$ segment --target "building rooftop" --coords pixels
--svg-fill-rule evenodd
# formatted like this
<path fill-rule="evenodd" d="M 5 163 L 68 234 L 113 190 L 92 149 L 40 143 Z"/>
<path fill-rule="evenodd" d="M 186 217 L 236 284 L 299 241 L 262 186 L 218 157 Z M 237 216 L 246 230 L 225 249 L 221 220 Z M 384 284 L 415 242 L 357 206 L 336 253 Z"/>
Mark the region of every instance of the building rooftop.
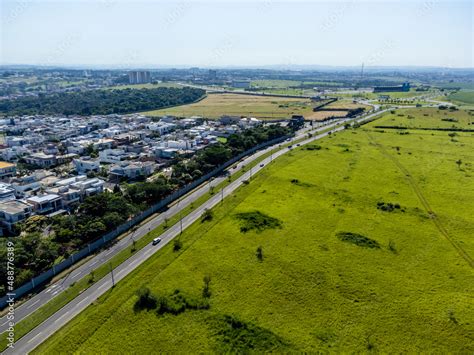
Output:
<path fill-rule="evenodd" d="M 28 201 L 30 201 L 41 204 L 42 203 L 55 200 L 61 197 L 55 194 L 47 194 L 45 195 L 39 196 L 35 196 L 28 198 Z"/>
<path fill-rule="evenodd" d="M 21 201 L 9 201 L 1 203 L 0 204 L 0 210 L 5 212 L 9 214 L 15 214 L 19 213 L 24 212 L 24 210 L 31 207 L 27 204 Z"/>
<path fill-rule="evenodd" d="M 16 165 L 14 164 L 2 161 L 0 161 L 0 169 L 11 167 L 13 167 Z"/>

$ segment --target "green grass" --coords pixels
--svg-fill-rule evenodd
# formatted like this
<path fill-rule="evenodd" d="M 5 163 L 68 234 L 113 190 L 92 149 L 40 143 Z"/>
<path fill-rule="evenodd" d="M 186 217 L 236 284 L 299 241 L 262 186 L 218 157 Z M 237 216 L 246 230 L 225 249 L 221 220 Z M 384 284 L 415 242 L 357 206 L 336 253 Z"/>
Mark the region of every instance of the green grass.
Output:
<path fill-rule="evenodd" d="M 372 350 L 383 352 L 437 352 L 470 353 L 474 350 L 470 336 L 474 330 L 471 297 L 474 283 L 472 268 L 457 246 L 470 256 L 474 255 L 472 202 L 474 198 L 473 161 L 473 134 L 460 133 L 453 142 L 444 132 L 410 131 L 409 135 L 400 135 L 396 131 L 382 132 L 374 128 L 380 122 L 376 121 L 357 129 L 335 134 L 319 143 L 321 150 L 297 149 L 275 161 L 215 209 L 212 221 L 194 224 L 180 237 L 184 248 L 175 253 L 170 243 L 37 349 L 37 353 L 74 352 L 168 352 L 246 351 L 251 347 L 257 351 L 300 351 L 366 352 Z M 210 309 L 188 310 L 177 315 L 158 315 L 153 311 L 133 312 L 137 290 L 146 285 L 154 294 L 169 295 L 177 288 L 193 299 L 201 297 L 202 282 L 205 275 L 210 275 Z M 282 227 L 242 233 L 235 214 L 257 211 L 280 221 Z M 381 248 L 367 248 L 339 239 L 341 231 L 363 243 L 376 242 Z M 389 212 L 377 208 L 380 201 L 399 203 L 405 211 Z M 255 256 L 258 246 L 263 252 L 262 261 Z M 464 162 L 460 168 L 454 163 L 458 158 Z"/>
<path fill-rule="evenodd" d="M 463 128 L 474 129 L 474 117 L 464 110 L 450 111 L 452 110 L 440 110 L 437 108 L 409 108 L 407 109 L 400 109 L 394 110 L 394 113 L 388 113 L 381 119 L 377 121 L 374 125 L 381 126 L 396 126 L 410 128 L 441 128 L 445 129 L 452 128 L 461 129 Z"/>
<path fill-rule="evenodd" d="M 474 81 L 469 81 L 471 82 L 455 82 L 447 83 L 449 82 L 443 83 L 437 83 L 437 86 L 441 88 L 459 88 L 469 90 L 474 90 Z"/>
<path fill-rule="evenodd" d="M 274 88 L 278 88 L 283 89 L 288 88 L 291 86 L 296 86 L 301 84 L 301 82 L 300 81 L 290 80 L 254 80 L 250 83 L 252 87 L 259 87 Z"/>
<path fill-rule="evenodd" d="M 462 90 L 448 96 L 448 99 L 454 102 L 455 103 L 465 104 L 474 105 L 474 90 Z"/>
<path fill-rule="evenodd" d="M 371 92 L 367 93 L 352 94 L 344 93 L 339 94 L 337 93 L 332 93 L 328 95 L 331 96 L 349 98 L 355 97 L 358 98 L 363 98 L 367 99 L 372 100 L 378 99 L 380 95 L 386 95 L 390 96 L 390 99 L 413 100 L 417 101 L 416 97 L 419 96 L 428 95 L 433 92 L 420 92 L 413 90 L 408 91 L 410 92 L 385 92 L 375 93 Z"/>

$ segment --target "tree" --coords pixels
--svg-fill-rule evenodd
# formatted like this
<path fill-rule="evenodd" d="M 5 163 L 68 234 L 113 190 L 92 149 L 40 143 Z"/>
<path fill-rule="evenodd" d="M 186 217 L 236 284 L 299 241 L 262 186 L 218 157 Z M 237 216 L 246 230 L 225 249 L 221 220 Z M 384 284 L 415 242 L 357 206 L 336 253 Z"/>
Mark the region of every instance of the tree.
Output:
<path fill-rule="evenodd" d="M 173 245 L 173 249 L 175 252 L 179 251 L 182 247 L 182 243 L 180 239 L 181 238 L 175 238 L 174 241 Z"/>
<path fill-rule="evenodd" d="M 263 248 L 260 246 L 259 246 L 256 251 L 256 255 L 258 260 L 261 261 L 263 261 Z"/>
<path fill-rule="evenodd" d="M 205 298 L 209 298 L 211 295 L 210 287 L 211 277 L 208 275 L 207 275 L 203 278 L 204 286 L 202 292 L 203 297 Z"/>
<path fill-rule="evenodd" d="M 124 222 L 123 218 L 119 213 L 115 212 L 112 212 L 105 214 L 102 219 L 102 220 L 105 225 L 107 230 L 111 230 L 116 228 Z"/>
<path fill-rule="evenodd" d="M 113 193 L 116 194 L 121 194 L 121 190 L 119 184 L 115 184 L 114 188 L 113 189 Z"/>
<path fill-rule="evenodd" d="M 456 163 L 458 166 L 458 167 L 460 171 L 462 163 L 461 159 L 460 159 L 456 161 Z"/>
<path fill-rule="evenodd" d="M 91 284 L 93 284 L 95 282 L 95 278 L 94 271 L 91 271 L 89 275 L 88 283 Z"/>
<path fill-rule="evenodd" d="M 151 293 L 150 289 L 146 287 L 141 287 L 136 293 L 138 297 L 138 299 L 135 304 L 134 307 L 135 310 L 138 311 L 142 310 L 147 309 L 147 310 L 156 308 L 157 304 L 157 300 L 155 296 Z"/>
<path fill-rule="evenodd" d="M 207 209 L 206 208 L 201 216 L 201 221 L 202 223 L 206 221 L 211 221 L 213 218 L 213 214 L 212 210 Z"/>

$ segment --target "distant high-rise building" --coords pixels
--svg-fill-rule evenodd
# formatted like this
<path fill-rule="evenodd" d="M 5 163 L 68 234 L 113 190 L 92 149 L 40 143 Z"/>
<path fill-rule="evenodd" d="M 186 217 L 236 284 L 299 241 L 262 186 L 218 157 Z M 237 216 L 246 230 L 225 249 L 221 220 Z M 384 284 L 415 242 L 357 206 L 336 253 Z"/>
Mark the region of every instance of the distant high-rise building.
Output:
<path fill-rule="evenodd" d="M 217 70 L 214 70 L 210 69 L 208 75 L 209 73 L 209 80 L 216 80 L 217 78 Z"/>
<path fill-rule="evenodd" d="M 149 71 L 131 71 L 128 73 L 129 77 L 129 83 L 132 84 L 137 84 L 150 83 L 151 81 L 151 76 Z"/>

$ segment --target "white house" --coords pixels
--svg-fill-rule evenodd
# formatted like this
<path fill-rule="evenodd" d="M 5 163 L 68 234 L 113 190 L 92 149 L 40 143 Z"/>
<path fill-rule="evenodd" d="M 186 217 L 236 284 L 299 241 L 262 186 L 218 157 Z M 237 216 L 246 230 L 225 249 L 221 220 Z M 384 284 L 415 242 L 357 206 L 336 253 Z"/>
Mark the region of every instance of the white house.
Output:
<path fill-rule="evenodd" d="M 0 183 L 0 202 L 15 200 L 15 189 L 12 188 L 10 184 L 2 183 Z"/>
<path fill-rule="evenodd" d="M 93 159 L 89 157 L 85 157 L 83 158 L 73 159 L 73 163 L 78 174 L 82 174 L 90 172 L 99 172 L 100 170 L 100 163 L 98 159 Z"/>
<path fill-rule="evenodd" d="M 26 198 L 26 202 L 33 206 L 33 211 L 38 214 L 50 214 L 60 210 L 62 207 L 62 199 L 59 195 L 55 194 L 42 194 L 44 195 L 39 195 Z"/>
<path fill-rule="evenodd" d="M 141 177 L 146 177 L 152 174 L 155 170 L 157 164 L 147 161 L 149 162 L 124 162 L 115 165 L 111 167 L 110 171 L 110 175 L 114 178 L 118 178 L 135 179 Z"/>
<path fill-rule="evenodd" d="M 0 161 L 0 181 L 8 178 L 13 177 L 16 175 L 16 165 L 11 163 L 5 162 Z"/>
<path fill-rule="evenodd" d="M 124 150 L 120 149 L 106 149 L 100 152 L 99 153 L 99 159 L 100 163 L 110 163 L 112 164 L 121 162 L 127 160 L 131 159 L 136 156 L 135 155 L 129 152 L 125 152 Z"/>
<path fill-rule="evenodd" d="M 15 201 L 0 202 L 0 223 L 4 228 L 10 232 L 12 231 L 14 224 L 15 224 L 31 216 L 32 211 L 32 207 L 26 203 L 21 201 L 13 200 Z"/>

